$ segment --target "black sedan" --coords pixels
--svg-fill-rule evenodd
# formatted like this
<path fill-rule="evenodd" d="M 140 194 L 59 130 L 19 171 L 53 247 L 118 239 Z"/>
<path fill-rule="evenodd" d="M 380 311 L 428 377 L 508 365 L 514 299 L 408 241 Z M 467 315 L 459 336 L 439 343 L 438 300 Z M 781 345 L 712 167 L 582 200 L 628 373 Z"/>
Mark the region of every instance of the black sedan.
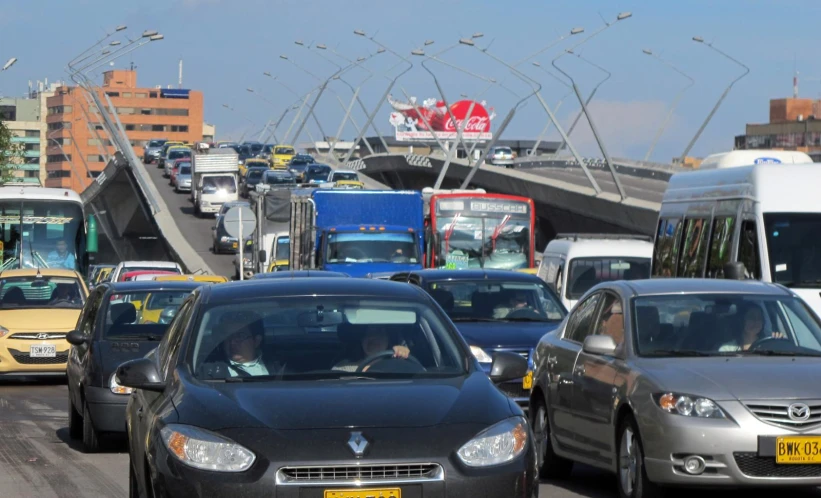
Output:
<path fill-rule="evenodd" d="M 76 330 L 69 333 L 66 339 L 71 345 L 67 365 L 69 404 L 69 433 L 73 439 L 82 439 L 83 451 L 96 452 L 109 435 L 125 432 L 125 407 L 132 390 L 117 383 L 114 377 L 115 370 L 123 362 L 144 356 L 159 343 L 178 307 L 191 291 L 202 284 L 194 282 L 170 282 L 142 281 L 140 282 L 106 283 L 96 287 L 87 300 Z"/>
<path fill-rule="evenodd" d="M 288 270 L 283 271 L 267 272 L 255 274 L 251 279 L 277 279 L 300 278 L 316 277 L 321 278 L 327 278 L 350 277 L 347 273 L 331 271 L 315 270 L 296 270 L 292 271 Z"/>
<path fill-rule="evenodd" d="M 127 409 L 131 496 L 358 497 L 538 497 L 536 459 L 531 430 L 520 408 L 490 383 L 520 378 L 528 368 L 523 357 L 512 353 L 496 353 L 491 378 L 487 376 L 452 323 L 428 295 L 417 287 L 386 281 L 345 278 L 302 278 L 282 281 L 254 280 L 198 288 L 183 304 L 156 352 L 121 365 L 116 372 L 119 384 L 135 388 Z"/>
<path fill-rule="evenodd" d="M 547 333 L 555 330 L 566 316 L 567 311 L 556 294 L 537 276 L 519 272 L 500 270 L 445 270 L 430 269 L 393 275 L 391 280 L 411 283 L 425 289 L 444 309 L 468 343 L 471 351 L 486 372 L 491 373 L 493 354 L 501 351 L 514 352 L 528 359 L 532 369 L 531 356 L 540 339 Z M 525 378 L 499 384 L 499 388 L 523 407 L 528 407 L 532 375 Z"/>

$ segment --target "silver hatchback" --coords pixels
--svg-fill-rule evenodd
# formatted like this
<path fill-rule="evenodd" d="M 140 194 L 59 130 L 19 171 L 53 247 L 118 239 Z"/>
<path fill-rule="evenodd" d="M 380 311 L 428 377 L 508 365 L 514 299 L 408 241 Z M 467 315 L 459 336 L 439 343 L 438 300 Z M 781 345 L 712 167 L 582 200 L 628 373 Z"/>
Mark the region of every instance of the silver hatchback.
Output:
<path fill-rule="evenodd" d="M 602 283 L 587 292 L 556 331 L 543 336 L 536 350 L 529 413 L 538 443 L 542 477 L 565 477 L 577 461 L 615 472 L 621 496 L 643 498 L 659 495 L 660 486 L 821 486 L 821 321 L 798 296 L 783 286 L 753 281 L 685 279 L 658 279 Z"/>

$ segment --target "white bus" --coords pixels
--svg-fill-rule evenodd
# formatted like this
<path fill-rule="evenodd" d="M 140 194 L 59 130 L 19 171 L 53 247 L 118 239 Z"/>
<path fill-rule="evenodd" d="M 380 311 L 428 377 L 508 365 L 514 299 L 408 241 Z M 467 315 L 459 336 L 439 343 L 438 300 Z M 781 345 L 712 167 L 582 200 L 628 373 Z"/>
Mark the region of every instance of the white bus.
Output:
<path fill-rule="evenodd" d="M 2 255 L 0 270 L 45 267 L 75 270 L 83 274 L 87 271 L 89 262 L 87 253 L 97 251 L 97 236 L 96 223 L 92 216 L 85 220 L 83 201 L 76 192 L 66 189 L 4 184 L 0 189 L 0 251 Z"/>
<path fill-rule="evenodd" d="M 792 151 L 766 150 L 735 150 L 728 152 L 713 154 L 706 157 L 699 166 L 699 170 L 712 169 L 718 169 L 734 167 L 764 164 L 800 164 L 813 163 L 812 158 L 804 152 Z"/>
<path fill-rule="evenodd" d="M 680 173 L 672 177 L 663 198 L 654 245 L 652 277 L 666 277 L 723 278 L 728 263 L 743 262 L 745 277 L 786 285 L 802 298 L 821 316 L 821 193 L 821 164 L 761 164 L 749 166 Z"/>

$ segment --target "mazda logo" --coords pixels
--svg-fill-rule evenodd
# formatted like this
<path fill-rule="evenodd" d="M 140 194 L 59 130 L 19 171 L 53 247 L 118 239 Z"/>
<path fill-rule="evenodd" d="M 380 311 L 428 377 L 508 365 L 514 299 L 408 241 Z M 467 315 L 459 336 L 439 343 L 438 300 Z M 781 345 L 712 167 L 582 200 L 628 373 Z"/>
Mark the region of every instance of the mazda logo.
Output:
<path fill-rule="evenodd" d="M 357 457 L 363 456 L 369 444 L 369 442 L 364 437 L 361 432 L 352 432 L 349 440 L 347 444 L 349 447 Z"/>
<path fill-rule="evenodd" d="M 809 419 L 811 412 L 809 406 L 805 404 L 801 403 L 795 403 L 790 405 L 788 409 L 788 415 L 791 420 L 796 421 L 805 421 Z"/>

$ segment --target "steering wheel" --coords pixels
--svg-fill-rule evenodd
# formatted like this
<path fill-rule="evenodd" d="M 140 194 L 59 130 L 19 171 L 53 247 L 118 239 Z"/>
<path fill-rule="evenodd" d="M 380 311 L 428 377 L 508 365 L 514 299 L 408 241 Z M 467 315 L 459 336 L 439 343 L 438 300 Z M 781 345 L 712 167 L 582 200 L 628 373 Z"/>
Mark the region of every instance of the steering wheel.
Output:
<path fill-rule="evenodd" d="M 769 344 L 778 344 L 787 345 L 785 344 L 794 345 L 788 339 L 787 337 L 765 337 L 757 340 L 751 344 L 748 350 L 755 350 L 762 349 L 762 346 Z"/>
<path fill-rule="evenodd" d="M 365 368 L 381 361 L 387 361 L 393 359 L 402 359 L 400 358 L 393 358 L 395 354 L 395 351 L 391 349 L 374 354 L 366 358 L 360 362 L 356 372 L 359 373 L 363 372 Z M 411 355 L 404 359 L 409 360 L 415 363 L 424 370 L 424 367 L 418 359 Z"/>
<path fill-rule="evenodd" d="M 545 319 L 545 317 L 532 308 L 526 307 L 528 308 L 523 308 L 515 309 L 508 313 L 505 318 L 526 318 Z"/>

